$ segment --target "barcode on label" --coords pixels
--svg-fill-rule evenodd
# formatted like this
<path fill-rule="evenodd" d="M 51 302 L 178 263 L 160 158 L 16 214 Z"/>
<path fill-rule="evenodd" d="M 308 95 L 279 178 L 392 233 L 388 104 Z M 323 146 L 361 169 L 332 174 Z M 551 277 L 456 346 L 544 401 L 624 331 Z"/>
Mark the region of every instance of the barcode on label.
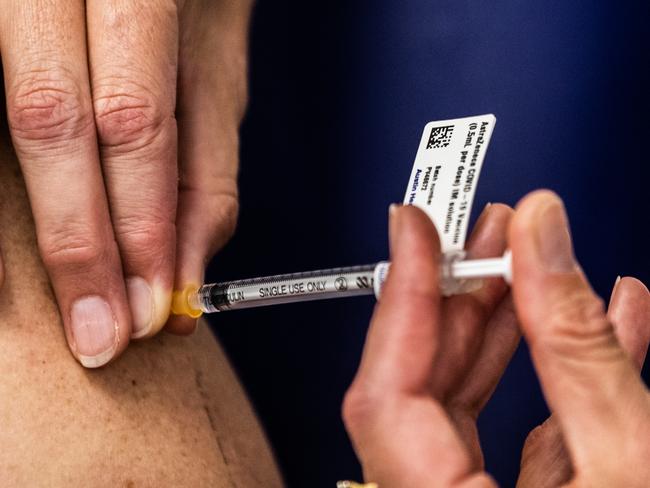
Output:
<path fill-rule="evenodd" d="M 433 149 L 444 148 L 450 145 L 452 136 L 454 129 L 454 125 L 446 126 L 436 127 L 432 128 L 427 145 L 427 149 Z"/>
<path fill-rule="evenodd" d="M 421 133 L 417 153 L 403 202 L 421 207 L 434 222 L 438 231 L 443 253 L 463 251 L 471 208 L 483 162 L 496 119 L 492 114 L 428 122 Z"/>

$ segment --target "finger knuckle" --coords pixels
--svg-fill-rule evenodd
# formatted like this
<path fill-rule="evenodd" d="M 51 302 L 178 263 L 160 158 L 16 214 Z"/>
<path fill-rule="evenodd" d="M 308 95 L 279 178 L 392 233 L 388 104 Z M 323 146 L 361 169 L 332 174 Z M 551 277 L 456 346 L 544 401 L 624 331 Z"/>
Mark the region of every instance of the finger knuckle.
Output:
<path fill-rule="evenodd" d="M 130 215 L 132 216 L 124 217 L 115 220 L 115 228 L 116 236 L 121 248 L 133 256 L 133 254 L 145 257 L 155 254 L 159 254 L 161 249 L 169 247 L 174 241 L 175 225 L 173 221 L 152 216 Z"/>
<path fill-rule="evenodd" d="M 92 128 L 92 111 L 79 85 L 64 70 L 52 69 L 46 73 L 36 70 L 20 74 L 8 92 L 8 118 L 10 127 L 17 142 L 53 142 L 59 140 L 69 140 L 88 133 Z"/>
<path fill-rule="evenodd" d="M 101 239 L 90 237 L 92 233 L 74 232 L 67 229 L 60 231 L 54 231 L 43 237 L 39 237 L 39 249 L 45 266 L 49 269 L 58 270 L 60 269 L 72 273 L 89 269 L 107 260 L 107 251 Z"/>
<path fill-rule="evenodd" d="M 362 425 L 363 425 L 376 416 L 380 399 L 377 394 L 373 393 L 372 390 L 361 385 L 353 384 L 346 393 L 342 405 L 342 417 L 348 431 L 354 432 Z"/>
<path fill-rule="evenodd" d="M 543 328 L 549 332 L 539 337 L 541 345 L 556 350 L 568 352 L 582 349 L 589 350 L 601 350 L 598 346 L 605 342 L 611 341 L 614 337 L 613 328 L 606 317 L 604 304 L 602 300 L 590 292 L 585 291 L 564 297 L 551 305 Z"/>
<path fill-rule="evenodd" d="M 222 234 L 226 240 L 231 238 L 234 234 L 237 226 L 239 211 L 239 201 L 236 195 L 226 195 L 221 198 L 218 212 L 216 219 Z"/>
<path fill-rule="evenodd" d="M 123 148 L 130 151 L 149 145 L 160 132 L 167 122 L 174 120 L 173 109 L 168 107 L 150 89 L 119 80 L 108 80 L 94 89 L 97 94 L 94 101 L 95 122 L 100 145 L 115 148 Z"/>
<path fill-rule="evenodd" d="M 208 223 L 212 237 L 209 247 L 209 255 L 206 255 L 206 266 L 212 254 L 216 252 L 223 247 L 234 234 L 238 223 L 239 208 L 239 202 L 236 190 L 225 192 L 220 191 L 212 193 L 201 192 L 202 200 L 210 217 Z"/>
<path fill-rule="evenodd" d="M 233 235 L 237 226 L 240 206 L 239 201 L 237 184 L 235 178 L 228 176 L 224 177 L 210 178 L 198 185 L 191 181 L 186 174 L 180 173 L 179 192 L 187 197 L 188 201 L 194 202 L 200 206 L 208 217 L 206 223 L 211 239 L 206 260 L 210 259 L 212 254 L 221 248 Z"/>

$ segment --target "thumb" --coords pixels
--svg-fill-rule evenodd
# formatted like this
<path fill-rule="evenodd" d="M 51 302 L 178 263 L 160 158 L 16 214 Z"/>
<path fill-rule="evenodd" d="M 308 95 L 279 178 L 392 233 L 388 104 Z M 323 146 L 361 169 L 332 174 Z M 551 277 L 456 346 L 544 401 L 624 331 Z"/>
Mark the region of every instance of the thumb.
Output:
<path fill-rule="evenodd" d="M 510 228 L 509 241 L 513 256 L 513 293 L 515 304 L 547 402 L 558 419 L 576 467 L 592 464 L 595 459 L 608 459 L 607 452 L 614 445 L 623 445 L 618 441 L 633 432 L 640 412 L 647 408 L 647 397 L 638 373 L 617 339 L 613 327 L 607 318 L 602 301 L 592 290 L 574 257 L 568 223 L 562 202 L 553 192 L 539 191 L 524 198 L 518 206 Z"/>

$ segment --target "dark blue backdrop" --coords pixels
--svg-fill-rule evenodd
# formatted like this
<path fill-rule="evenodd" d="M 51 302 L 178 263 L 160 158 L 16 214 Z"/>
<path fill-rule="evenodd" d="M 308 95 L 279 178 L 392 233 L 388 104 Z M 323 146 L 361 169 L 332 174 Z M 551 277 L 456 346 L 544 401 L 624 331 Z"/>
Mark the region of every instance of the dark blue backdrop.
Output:
<path fill-rule="evenodd" d="M 606 297 L 618 274 L 632 274 L 650 280 L 647 254 L 650 244 L 642 226 L 647 226 L 648 188 L 642 173 L 646 167 L 650 80 L 648 76 L 648 1 L 583 1 L 549 0 L 544 2 L 456 0 L 332 0 L 325 2 L 259 1 L 253 22 L 250 109 L 242 133 L 241 218 L 236 238 L 214 261 L 209 278 L 224 279 L 375 261 L 387 257 L 387 206 L 401 200 L 423 125 L 430 120 L 493 112 L 499 118 L 478 190 L 475 213 L 488 201 L 513 204 L 530 189 L 551 187 L 564 197 L 572 223 L 577 254 L 599 294 Z M 214 317 L 212 323 L 237 367 L 273 443 L 288 485 L 333 487 L 336 479 L 361 477 L 340 419 L 340 402 L 356 368 L 373 302 L 369 298 L 235 312 Z M 528 431 L 548 415 L 526 351 L 522 345 L 479 423 L 488 469 L 504 487 L 514 485 L 521 446 Z"/>

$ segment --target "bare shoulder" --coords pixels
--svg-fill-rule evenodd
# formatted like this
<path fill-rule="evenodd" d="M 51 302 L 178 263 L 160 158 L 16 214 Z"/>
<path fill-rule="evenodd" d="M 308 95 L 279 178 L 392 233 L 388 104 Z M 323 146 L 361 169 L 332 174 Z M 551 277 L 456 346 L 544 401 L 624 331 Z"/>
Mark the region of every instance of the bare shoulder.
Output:
<path fill-rule="evenodd" d="M 270 448 L 255 414 L 224 353 L 204 323 L 192 337 L 181 338 L 163 334 L 147 342 L 132 345 L 118 361 L 104 369 L 91 371 L 82 369 L 68 351 L 54 301 L 37 253 L 33 227 L 21 177 L 9 144 L 0 137 L 0 246 L 5 260 L 6 282 L 0 293 L 0 395 L 0 486 L 39 486 L 182 487 L 280 487 L 282 482 Z"/>

